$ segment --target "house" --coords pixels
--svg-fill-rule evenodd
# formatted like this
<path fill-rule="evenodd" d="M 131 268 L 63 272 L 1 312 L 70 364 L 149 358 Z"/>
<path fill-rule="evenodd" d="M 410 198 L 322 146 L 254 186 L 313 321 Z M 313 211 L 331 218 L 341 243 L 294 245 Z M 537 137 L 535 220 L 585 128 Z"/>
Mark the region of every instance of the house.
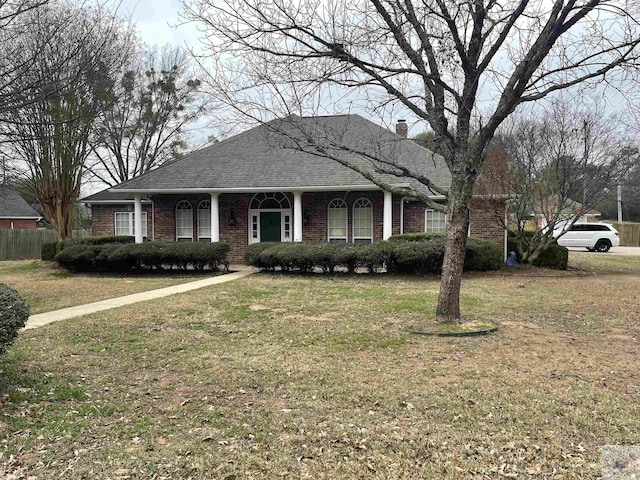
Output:
<path fill-rule="evenodd" d="M 205 241 L 227 241 L 231 246 L 230 261 L 240 262 L 247 244 L 269 241 L 340 242 L 368 243 L 406 232 L 445 232 L 445 215 L 405 196 L 384 191 L 362 175 L 328 157 L 335 156 L 346 159 L 366 173 L 376 167 L 384 169 L 383 181 L 395 188 L 413 188 L 438 201 L 444 201 L 444 197 L 413 178 L 402 176 L 407 171 L 428 177 L 440 188 L 449 188 L 451 177 L 443 158 L 406 138 L 407 124 L 400 120 L 394 133 L 358 115 L 337 115 L 322 117 L 288 117 L 259 126 L 197 151 L 148 173 L 83 199 L 92 209 L 92 229 L 94 235 L 136 235 L 136 240 Z M 493 241 L 504 247 L 506 233 L 490 212 L 475 201 L 470 208 L 470 234 Z"/>
<path fill-rule="evenodd" d="M 22 197 L 16 190 L 11 187 L 4 185 L 0 185 L 0 229 L 9 229 L 36 230 L 36 223 L 42 218 Z"/>
<path fill-rule="evenodd" d="M 572 220 L 576 217 L 576 223 L 580 223 L 597 222 L 601 213 L 578 202 L 570 199 L 566 199 L 561 207 L 561 201 L 556 197 L 550 197 L 536 206 L 535 210 L 532 216 L 538 229 L 542 229 L 547 226 L 548 219 L 553 219 L 559 222 L 564 222 Z"/>

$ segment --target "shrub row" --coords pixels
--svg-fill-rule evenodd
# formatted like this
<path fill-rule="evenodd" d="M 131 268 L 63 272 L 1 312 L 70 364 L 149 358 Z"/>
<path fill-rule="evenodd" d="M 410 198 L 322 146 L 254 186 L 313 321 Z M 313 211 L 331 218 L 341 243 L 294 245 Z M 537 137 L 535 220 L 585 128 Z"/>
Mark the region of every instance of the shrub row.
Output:
<path fill-rule="evenodd" d="M 189 268 L 201 271 L 205 268 L 216 269 L 221 265 L 227 265 L 226 258 L 229 251 L 229 245 L 225 243 L 193 242 L 178 243 L 174 242 L 147 242 L 140 244 L 124 244 L 120 243 L 94 244 L 83 244 L 68 246 L 55 255 L 54 259 L 60 265 L 67 269 L 75 271 L 88 271 L 101 270 L 122 272 L 135 270 L 170 269 L 177 268 L 185 270 Z"/>
<path fill-rule="evenodd" d="M 29 316 L 29 308 L 25 302 L 17 292 L 5 284 L 0 283 L 0 354 L 4 354 L 16 338 L 21 328 L 23 328 Z"/>
<path fill-rule="evenodd" d="M 567 248 L 559 245 L 554 242 L 541 252 L 537 258 L 531 263 L 535 266 L 565 270 L 568 268 L 568 259 L 569 253 Z M 520 263 L 521 259 L 519 244 L 519 240 L 514 236 L 509 235 L 507 242 L 508 251 L 515 251 L 517 258 Z"/>
<path fill-rule="evenodd" d="M 85 237 L 87 238 L 62 240 L 53 242 L 44 243 L 41 248 L 41 260 L 53 261 L 56 254 L 68 247 L 78 245 L 94 245 L 117 244 L 127 244 L 134 243 L 134 237 L 132 236 L 104 235 L 106 236 Z"/>
<path fill-rule="evenodd" d="M 317 268 L 332 274 L 336 268 L 341 267 L 352 273 L 361 268 L 365 268 L 371 273 L 383 268 L 392 273 L 425 274 L 437 274 L 441 272 L 444 255 L 444 235 L 432 235 L 419 240 L 411 238 L 407 239 L 391 237 L 389 241 L 379 242 L 372 244 L 337 244 L 263 243 L 250 245 L 245 252 L 246 263 L 265 270 L 275 270 L 309 272 Z M 494 243 L 470 237 L 468 242 L 464 267 L 468 271 L 477 271 L 499 269 L 503 263 L 503 254 L 501 248 Z"/>

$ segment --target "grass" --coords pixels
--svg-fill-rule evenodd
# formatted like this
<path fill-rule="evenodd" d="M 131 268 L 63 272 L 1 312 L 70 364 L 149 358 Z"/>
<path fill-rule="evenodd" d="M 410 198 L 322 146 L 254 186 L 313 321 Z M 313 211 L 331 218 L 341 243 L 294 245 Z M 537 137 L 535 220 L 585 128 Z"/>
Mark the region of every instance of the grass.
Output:
<path fill-rule="evenodd" d="M 18 291 L 26 300 L 30 307 L 32 314 L 36 314 L 120 296 L 193 281 L 198 274 L 193 272 L 167 272 L 142 275 L 94 274 L 73 274 L 58 267 L 55 263 L 35 260 L 0 262 L 0 280 Z M 200 275 L 211 275 L 211 272 L 204 272 Z"/>
<path fill-rule="evenodd" d="M 636 353 L 640 330 L 640 278 L 633 276 L 523 271 L 468 276 L 463 283 L 463 303 L 466 316 L 500 323 L 499 333 L 482 337 L 444 338 L 412 335 L 403 327 L 434 312 L 438 278 L 258 275 L 150 303 L 138 304 L 23 333 L 8 355 L 0 358 L 0 395 L 3 415 L 0 419 L 0 476 L 48 478 L 320 479 L 393 478 L 472 479 L 500 478 L 593 479 L 600 477 L 600 445 L 640 443 L 640 359 Z"/>

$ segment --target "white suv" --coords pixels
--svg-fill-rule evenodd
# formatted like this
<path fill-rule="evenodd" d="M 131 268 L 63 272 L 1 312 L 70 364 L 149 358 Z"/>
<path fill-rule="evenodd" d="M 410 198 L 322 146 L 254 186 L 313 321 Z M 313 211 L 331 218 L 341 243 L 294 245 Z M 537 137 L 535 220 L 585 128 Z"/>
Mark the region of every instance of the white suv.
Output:
<path fill-rule="evenodd" d="M 583 247 L 590 251 L 608 252 L 611 247 L 618 247 L 620 242 L 619 237 L 619 233 L 613 226 L 603 223 L 576 223 L 569 228 L 561 237 L 565 224 L 558 224 L 554 230 L 553 235 L 559 245 L 567 247 Z"/>

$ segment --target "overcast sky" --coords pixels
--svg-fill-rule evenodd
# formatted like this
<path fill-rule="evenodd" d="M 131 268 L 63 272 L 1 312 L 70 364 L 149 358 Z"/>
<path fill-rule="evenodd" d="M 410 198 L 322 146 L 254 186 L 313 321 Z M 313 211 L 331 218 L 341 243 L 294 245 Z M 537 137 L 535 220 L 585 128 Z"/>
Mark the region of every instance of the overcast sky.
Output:
<path fill-rule="evenodd" d="M 119 10 L 122 15 L 131 18 L 139 33 L 142 40 L 149 45 L 163 45 L 167 43 L 193 46 L 197 43 L 198 33 L 193 25 L 179 25 L 179 14 L 181 10 L 181 2 L 177 0 L 122 0 Z"/>

